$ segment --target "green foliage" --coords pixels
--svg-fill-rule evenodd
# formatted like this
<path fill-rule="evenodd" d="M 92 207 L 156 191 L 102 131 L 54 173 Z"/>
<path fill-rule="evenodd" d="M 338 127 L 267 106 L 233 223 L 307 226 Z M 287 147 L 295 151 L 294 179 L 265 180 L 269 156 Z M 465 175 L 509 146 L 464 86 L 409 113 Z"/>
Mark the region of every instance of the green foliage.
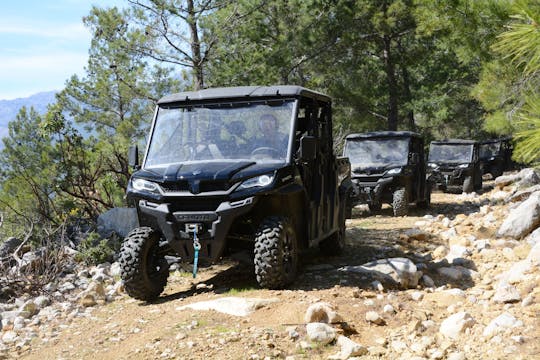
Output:
<path fill-rule="evenodd" d="M 505 31 L 498 36 L 498 41 L 492 46 L 496 59 L 484 67 L 481 79 L 474 93 L 488 111 L 486 118 L 485 128 L 495 133 L 504 134 L 515 134 L 516 144 L 514 154 L 516 160 L 527 163 L 538 162 L 540 155 L 540 148 L 538 144 L 540 137 L 540 129 L 539 125 L 540 111 L 540 6 L 537 2 L 528 0 L 515 1 L 512 8 L 514 14 Z"/>
<path fill-rule="evenodd" d="M 95 265 L 111 261 L 114 254 L 120 248 L 114 244 L 119 242 L 106 239 L 102 239 L 99 234 L 92 232 L 87 235 L 87 237 L 79 244 L 78 249 L 79 253 L 76 255 L 75 259 L 88 265 Z"/>

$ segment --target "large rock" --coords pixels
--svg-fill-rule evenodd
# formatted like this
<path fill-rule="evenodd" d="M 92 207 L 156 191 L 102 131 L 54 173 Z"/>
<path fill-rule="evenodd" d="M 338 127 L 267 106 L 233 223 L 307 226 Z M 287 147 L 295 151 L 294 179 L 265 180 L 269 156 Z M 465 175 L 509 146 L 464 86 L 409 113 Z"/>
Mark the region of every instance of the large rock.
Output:
<path fill-rule="evenodd" d="M 521 239 L 526 236 L 537 227 L 540 225 L 540 192 L 534 192 L 527 200 L 523 202 L 517 207 L 515 209 L 511 210 L 508 216 L 499 229 L 497 233 L 497 237 L 511 237 L 517 239 Z"/>
<path fill-rule="evenodd" d="M 246 316 L 258 309 L 279 301 L 278 299 L 272 298 L 269 299 L 253 298 L 226 297 L 213 300 L 199 302 L 179 307 L 175 310 L 184 310 L 188 309 L 197 310 L 213 310 L 227 314 L 237 316 Z"/>
<path fill-rule="evenodd" d="M 97 232 L 104 238 L 110 237 L 111 233 L 115 232 L 122 237 L 126 237 L 130 231 L 139 226 L 138 223 L 137 213 L 135 208 L 114 208 L 100 215 L 97 222 Z"/>
<path fill-rule="evenodd" d="M 539 184 L 540 184 L 540 177 L 536 171 L 536 170 L 531 168 L 527 168 L 522 170 L 518 173 L 519 178 L 520 178 L 516 185 L 520 189 L 533 186 Z"/>
<path fill-rule="evenodd" d="M 415 288 L 418 284 L 419 279 L 423 275 L 421 271 L 418 271 L 416 265 L 410 260 L 406 258 L 389 258 L 378 260 L 358 266 L 346 266 L 339 269 L 339 271 L 364 273 L 373 275 L 374 276 L 382 281 L 389 281 L 398 284 L 404 288 Z"/>
<path fill-rule="evenodd" d="M 532 194 L 535 192 L 540 191 L 540 185 L 534 185 L 536 186 L 529 187 L 525 189 L 519 191 L 510 196 L 507 200 L 507 202 L 519 202 L 527 199 Z"/>
<path fill-rule="evenodd" d="M 7 239 L 7 240 L 0 244 L 0 258 L 3 258 L 8 256 L 12 254 L 22 242 L 19 238 L 11 237 Z"/>

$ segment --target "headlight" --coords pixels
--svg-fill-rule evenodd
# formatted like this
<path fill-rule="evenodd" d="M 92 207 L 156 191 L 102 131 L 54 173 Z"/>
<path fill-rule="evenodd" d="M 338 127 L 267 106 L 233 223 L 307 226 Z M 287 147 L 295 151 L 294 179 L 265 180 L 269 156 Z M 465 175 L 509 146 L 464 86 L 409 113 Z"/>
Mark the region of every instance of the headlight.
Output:
<path fill-rule="evenodd" d="M 159 188 L 157 184 L 153 182 L 138 178 L 132 180 L 132 186 L 135 190 L 140 191 L 145 191 L 153 193 L 157 193 L 159 192 Z"/>
<path fill-rule="evenodd" d="M 395 168 L 388 170 L 386 173 L 386 175 L 397 175 L 401 173 L 402 169 L 400 168 Z"/>
<path fill-rule="evenodd" d="M 435 163 L 428 163 L 428 166 L 433 169 L 437 168 L 439 166 Z"/>
<path fill-rule="evenodd" d="M 469 166 L 469 164 L 461 164 L 457 167 L 460 168 L 464 169 L 462 168 L 468 168 Z"/>
<path fill-rule="evenodd" d="M 273 182 L 274 178 L 274 174 L 264 174 L 266 175 L 262 175 L 252 178 L 248 179 L 241 183 L 241 185 L 237 188 L 240 189 L 247 189 L 257 187 L 265 187 L 269 185 Z"/>

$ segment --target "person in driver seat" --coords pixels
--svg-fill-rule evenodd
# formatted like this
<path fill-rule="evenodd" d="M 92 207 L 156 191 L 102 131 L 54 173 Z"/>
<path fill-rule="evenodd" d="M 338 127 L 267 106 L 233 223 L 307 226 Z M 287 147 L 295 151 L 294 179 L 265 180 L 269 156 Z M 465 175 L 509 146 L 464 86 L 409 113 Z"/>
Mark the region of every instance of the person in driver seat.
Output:
<path fill-rule="evenodd" d="M 268 148 L 267 153 L 272 152 L 281 156 L 287 153 L 288 137 L 279 132 L 279 124 L 277 118 L 271 114 L 264 114 L 259 118 L 258 127 L 261 133 L 254 140 L 252 144 L 252 151 L 255 151 L 259 149 L 263 152 L 262 148 Z"/>

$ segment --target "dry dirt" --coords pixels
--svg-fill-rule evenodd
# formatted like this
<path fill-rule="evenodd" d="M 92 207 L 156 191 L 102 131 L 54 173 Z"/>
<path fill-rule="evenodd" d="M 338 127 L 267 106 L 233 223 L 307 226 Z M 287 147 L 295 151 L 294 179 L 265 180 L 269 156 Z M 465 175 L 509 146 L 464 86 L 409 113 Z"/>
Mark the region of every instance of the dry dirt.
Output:
<path fill-rule="evenodd" d="M 422 241 L 408 241 L 401 235 L 405 230 L 413 227 L 426 213 L 414 210 L 410 216 L 397 218 L 391 217 L 391 209 L 385 205 L 379 215 L 374 216 L 361 209 L 356 209 L 352 220 L 347 223 L 347 250 L 342 257 L 324 258 L 316 250 L 303 255 L 303 269 L 299 278 L 288 290 L 274 291 L 259 289 L 254 281 L 253 270 L 250 266 L 228 259 L 220 264 L 202 269 L 195 280 L 186 272 L 171 273 L 167 288 L 158 301 L 151 303 L 135 301 L 126 296 L 113 302 L 95 307 L 87 318 L 78 318 L 63 327 L 58 336 L 51 339 L 35 339 L 30 349 L 19 355 L 24 359 L 251 359 L 277 358 L 302 359 L 326 359 L 340 350 L 334 345 L 303 347 L 299 344 L 305 334 L 303 319 L 307 307 L 320 299 L 335 306 L 348 325 L 342 331 L 351 339 L 364 346 L 384 348 L 381 339 L 388 339 L 389 329 L 402 328 L 404 332 L 418 321 L 430 319 L 439 324 L 446 316 L 447 298 L 427 293 L 421 302 L 410 300 L 411 290 L 385 289 L 382 293 L 373 289 L 370 278 L 363 275 L 339 272 L 338 268 L 345 265 L 359 265 L 375 259 L 403 256 L 413 259 L 418 255 L 432 252 L 443 240 L 432 237 Z M 179 306 L 223 296 L 278 298 L 278 302 L 261 309 L 244 318 L 227 315 L 212 311 L 177 310 Z M 462 200 L 457 194 L 433 193 L 432 208 L 426 214 L 444 214 L 451 219 L 457 215 L 478 211 L 479 204 Z M 384 317 L 387 324 L 380 326 L 365 321 L 365 311 L 375 310 L 382 314 L 382 306 L 389 303 L 395 307 L 396 315 Z M 539 345 L 529 343 L 518 347 L 519 358 L 539 358 Z M 437 286 L 445 285 L 466 289 L 474 285 L 466 281 L 454 284 L 440 283 L 435 274 L 431 274 Z M 286 329 L 295 325 L 301 338 L 295 340 L 290 337 Z M 492 358 L 517 358 L 500 352 L 488 356 Z M 362 359 L 388 358 L 382 351 L 379 357 L 371 353 Z M 426 331 L 425 336 L 436 336 L 438 326 Z M 205 283 L 208 288 L 197 290 L 194 285 Z M 533 339 L 540 339 L 539 334 L 533 334 Z"/>

